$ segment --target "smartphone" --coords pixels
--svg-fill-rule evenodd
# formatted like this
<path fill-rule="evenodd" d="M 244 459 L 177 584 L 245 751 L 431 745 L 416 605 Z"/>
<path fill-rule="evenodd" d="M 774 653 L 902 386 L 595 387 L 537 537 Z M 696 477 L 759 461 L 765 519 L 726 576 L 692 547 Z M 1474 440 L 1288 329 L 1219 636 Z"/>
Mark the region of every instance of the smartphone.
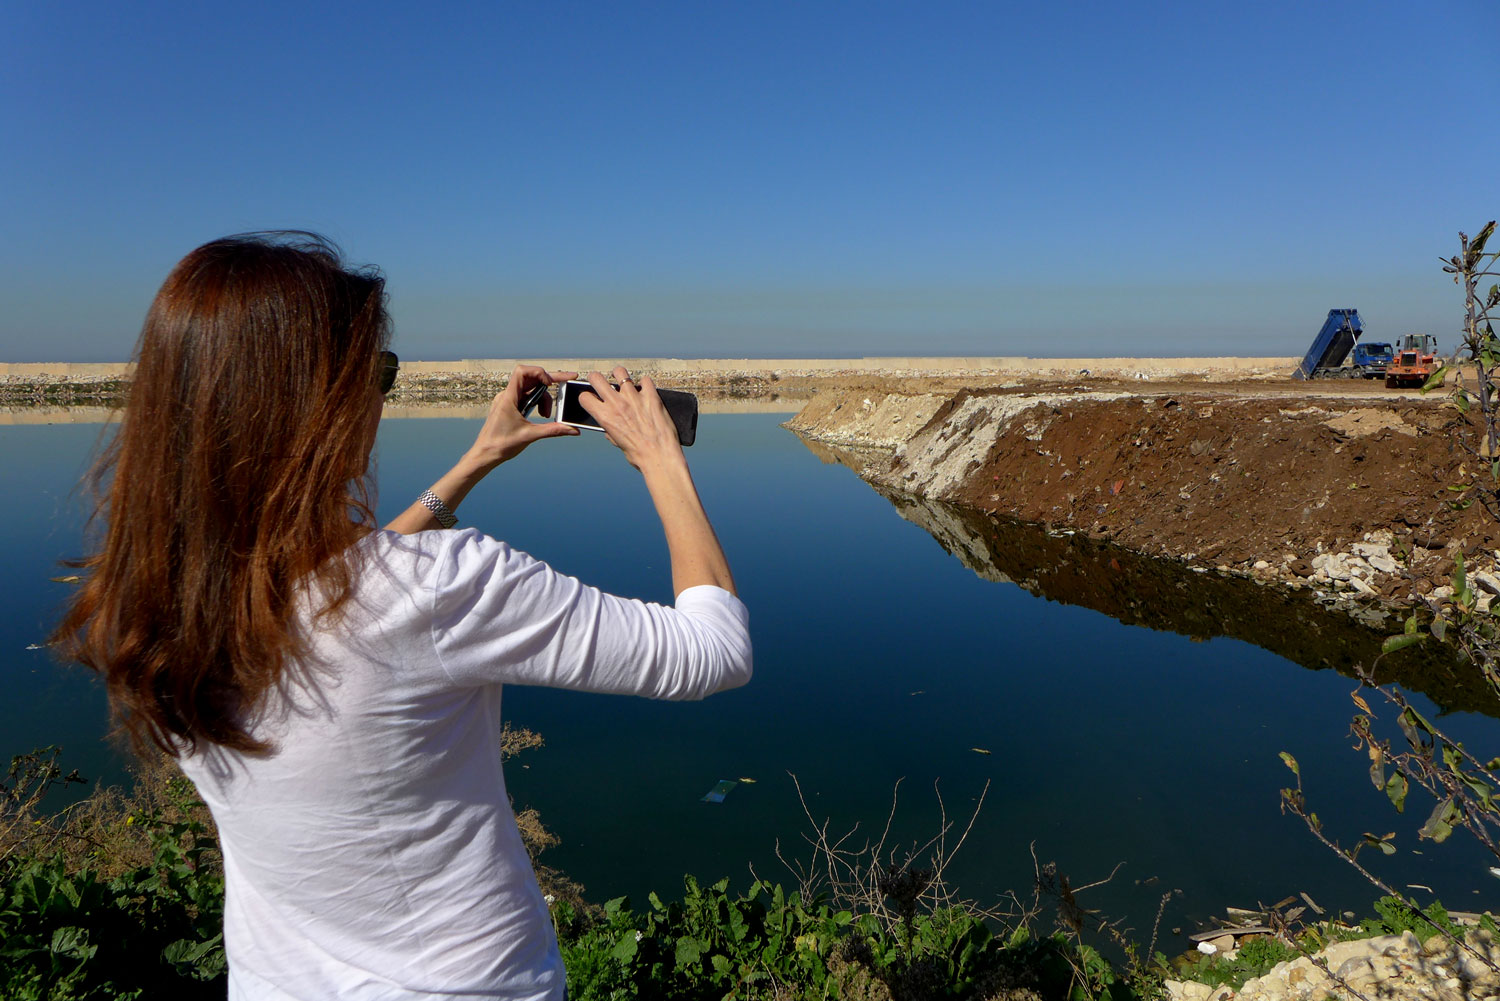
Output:
<path fill-rule="evenodd" d="M 688 392 L 666 389 L 657 389 L 658 394 L 677 430 L 679 441 L 684 447 L 691 446 L 695 441 L 699 407 L 696 395 Z M 579 401 L 581 394 L 595 395 L 594 389 L 588 381 L 576 380 L 559 384 L 557 401 L 554 411 L 558 422 L 582 428 L 602 430 L 597 423 L 587 412 Z"/>

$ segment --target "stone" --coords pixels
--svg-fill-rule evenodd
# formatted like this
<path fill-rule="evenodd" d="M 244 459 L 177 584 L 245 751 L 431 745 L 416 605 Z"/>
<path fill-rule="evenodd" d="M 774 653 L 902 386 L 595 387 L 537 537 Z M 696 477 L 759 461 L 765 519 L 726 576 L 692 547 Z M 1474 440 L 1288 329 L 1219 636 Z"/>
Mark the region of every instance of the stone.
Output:
<path fill-rule="evenodd" d="M 1322 955 L 1330 970 L 1339 970 L 1343 965 L 1356 958 L 1366 959 L 1370 956 L 1381 952 L 1381 947 L 1375 944 L 1381 940 L 1377 939 L 1349 941 L 1332 944 L 1325 949 Z"/>
<path fill-rule="evenodd" d="M 1289 989 L 1278 980 L 1263 981 L 1258 997 L 1264 1001 L 1285 1001 L 1289 996 Z M 1243 994 L 1247 1001 L 1252 997 L 1247 994 Z"/>
<path fill-rule="evenodd" d="M 1368 564 L 1374 569 L 1380 572 L 1389 574 L 1397 571 L 1398 566 L 1394 559 L 1387 555 L 1383 556 L 1376 555 L 1367 558 Z"/>
<path fill-rule="evenodd" d="M 1335 969 L 1335 976 L 1340 979 L 1347 980 L 1352 980 L 1359 978 L 1373 977 L 1374 970 L 1369 955 L 1358 955 L 1348 959 Z"/>
<path fill-rule="evenodd" d="M 1222 953 L 1227 953 L 1231 951 L 1235 948 L 1235 940 L 1233 934 L 1225 934 L 1209 940 L 1208 944 L 1212 945 L 1217 952 Z"/>
<path fill-rule="evenodd" d="M 1352 588 L 1362 594 L 1369 596 L 1375 596 L 1379 594 L 1379 590 L 1359 577 L 1352 576 L 1349 581 Z"/>
<path fill-rule="evenodd" d="M 1271 565 L 1267 560 L 1257 560 L 1253 565 L 1253 570 L 1262 571 L 1269 569 Z"/>
<path fill-rule="evenodd" d="M 1482 571 L 1472 574 L 1473 585 L 1493 595 L 1500 595 L 1500 578 L 1493 573 Z"/>
<path fill-rule="evenodd" d="M 1222 985 L 1208 994 L 1208 1001 L 1232 1001 L 1236 998 L 1236 993 L 1233 988 L 1228 985 Z"/>
<path fill-rule="evenodd" d="M 1435 600 L 1440 601 L 1444 601 L 1452 598 L 1455 592 L 1453 587 L 1449 585 L 1441 585 L 1432 589 L 1430 596 Z"/>

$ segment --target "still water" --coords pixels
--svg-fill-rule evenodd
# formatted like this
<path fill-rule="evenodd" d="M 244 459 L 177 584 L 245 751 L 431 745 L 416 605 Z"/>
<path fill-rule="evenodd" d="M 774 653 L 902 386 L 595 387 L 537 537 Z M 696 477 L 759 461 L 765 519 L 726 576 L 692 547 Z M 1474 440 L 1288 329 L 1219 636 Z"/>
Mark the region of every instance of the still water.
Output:
<path fill-rule="evenodd" d="M 1166 925 L 1305 891 L 1324 906 L 1364 910 L 1375 893 L 1277 806 L 1289 776 L 1276 757 L 1284 749 L 1301 760 L 1309 802 L 1340 841 L 1395 829 L 1402 852 L 1388 861 L 1362 856 L 1394 883 L 1428 885 L 1453 909 L 1496 907 L 1499 883 L 1461 832 L 1446 846 L 1417 845 L 1415 833 L 1427 811 L 1400 818 L 1367 781 L 1367 761 L 1349 748 L 1350 678 L 1302 666 L 1254 643 L 1175 625 L 1179 615 L 1239 622 L 1223 632 L 1250 637 L 1263 617 L 1268 646 L 1294 657 L 1304 625 L 1268 604 L 1263 611 L 1181 585 L 1154 600 L 1175 608 L 1114 610 L 1129 622 L 975 573 L 918 524 L 907 500 L 884 497 L 777 426 L 784 414 L 705 414 L 689 458 L 751 614 L 757 672 L 750 686 L 697 703 L 674 704 L 537 689 L 507 688 L 506 716 L 547 739 L 506 766 L 516 807 L 534 806 L 563 842 L 543 859 L 584 884 L 591 898 L 675 891 L 682 876 L 789 879 L 776 854 L 805 858 L 808 824 L 792 775 L 816 820 L 878 836 L 900 782 L 892 842 L 905 845 L 937 833 L 939 792 L 958 833 L 988 783 L 983 809 L 948 874 L 967 897 L 989 902 L 1010 889 L 1029 897 L 1035 857 L 1056 862 L 1077 886 L 1120 872 L 1080 901 L 1148 930 L 1161 892 L 1180 887 Z M 9 557 L 0 588 L 1 755 L 59 742 L 69 765 L 105 779 L 120 775 L 119 758 L 102 739 L 106 718 L 99 686 L 36 649 L 67 586 L 47 582 L 59 557 L 77 554 L 83 514 L 72 488 L 102 430 L 100 424 L 0 428 L 0 531 Z M 651 600 L 671 600 L 665 545 L 638 476 L 600 436 L 542 442 L 493 475 L 466 500 L 460 518 L 600 587 Z M 379 444 L 380 515 L 388 518 L 437 477 L 473 436 L 473 420 L 409 419 L 384 421 Z M 1487 758 L 1500 744 L 1500 722 L 1455 708 L 1440 720 Z M 1026 537 L 989 532 L 991 565 L 1030 547 Z M 1078 588 L 1130 566 L 1107 560 L 1072 570 Z M 718 805 L 700 799 L 720 779 L 745 779 Z M 1416 694 L 1417 706 L 1436 715 L 1440 707 Z"/>

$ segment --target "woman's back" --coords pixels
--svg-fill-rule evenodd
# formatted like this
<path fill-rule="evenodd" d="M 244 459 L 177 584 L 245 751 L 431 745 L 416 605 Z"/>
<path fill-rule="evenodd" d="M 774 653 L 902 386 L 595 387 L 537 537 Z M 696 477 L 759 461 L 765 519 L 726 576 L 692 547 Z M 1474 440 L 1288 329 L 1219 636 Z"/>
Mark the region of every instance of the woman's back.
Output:
<path fill-rule="evenodd" d="M 696 588 L 676 610 L 607 596 L 472 530 L 464 533 L 374 534 L 365 542 L 365 570 L 339 629 L 315 633 L 312 650 L 321 664 L 295 672 L 306 680 L 269 702 L 252 733 L 276 748 L 270 755 L 245 755 L 214 747 L 182 761 L 219 823 L 228 889 L 225 920 L 233 980 L 254 997 L 322 997 L 414 997 L 553 998 L 561 995 L 562 975 L 550 922 L 505 794 L 499 747 L 501 684 L 550 684 L 591 690 L 692 697 L 744 682 L 751 665 L 742 604 L 718 588 Z"/>

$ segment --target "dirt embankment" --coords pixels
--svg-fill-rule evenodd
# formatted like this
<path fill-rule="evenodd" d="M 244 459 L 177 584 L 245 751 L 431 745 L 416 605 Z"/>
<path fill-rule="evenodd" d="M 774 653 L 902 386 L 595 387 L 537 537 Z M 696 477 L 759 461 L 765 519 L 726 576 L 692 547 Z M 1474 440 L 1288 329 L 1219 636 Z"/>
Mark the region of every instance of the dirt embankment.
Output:
<path fill-rule="evenodd" d="M 1388 393 L 1366 385 L 1156 385 L 1094 382 L 963 389 L 952 393 L 886 387 L 819 394 L 788 426 L 811 439 L 868 450 L 861 475 L 881 487 L 1110 541 L 1133 551 L 1339 593 L 1401 601 L 1445 587 L 1457 554 L 1463 553 L 1478 590 L 1500 592 L 1500 578 L 1493 577 L 1500 527 L 1465 488 L 1481 470 L 1455 443 L 1450 427 L 1457 413 L 1434 396 Z M 1407 554 L 1418 579 L 1410 581 L 1401 562 Z"/>

